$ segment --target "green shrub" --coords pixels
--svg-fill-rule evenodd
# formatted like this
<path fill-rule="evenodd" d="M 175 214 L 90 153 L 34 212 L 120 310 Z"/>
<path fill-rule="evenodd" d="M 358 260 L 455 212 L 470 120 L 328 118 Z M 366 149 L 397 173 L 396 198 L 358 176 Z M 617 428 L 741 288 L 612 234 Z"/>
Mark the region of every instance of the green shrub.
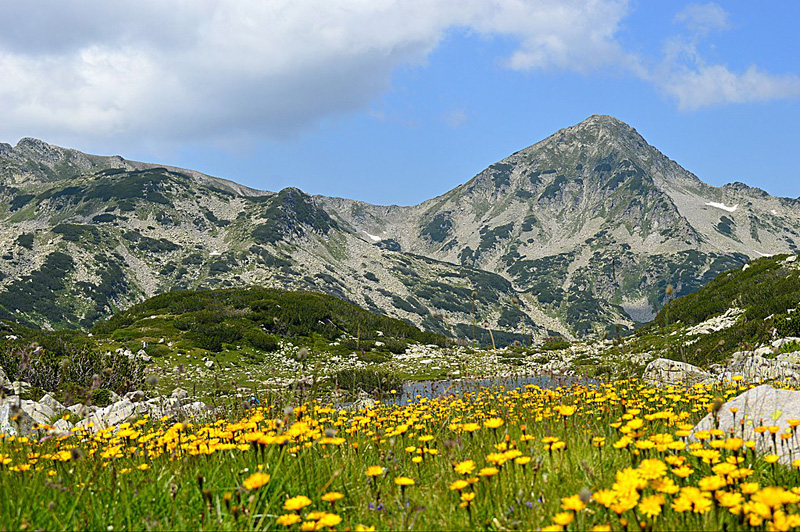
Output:
<path fill-rule="evenodd" d="M 546 342 L 541 346 L 541 350 L 554 350 L 565 349 L 570 347 L 570 342 L 565 340 L 550 340 Z"/>
<path fill-rule="evenodd" d="M 391 339 L 386 339 L 383 346 L 376 346 L 375 349 L 379 351 L 389 352 L 393 354 L 401 354 L 405 353 L 408 346 L 407 342 Z"/>
<path fill-rule="evenodd" d="M 384 353 L 374 352 L 365 352 L 357 355 L 358 359 L 364 362 L 371 363 L 381 363 L 388 362 L 391 358 L 388 354 Z"/>
<path fill-rule="evenodd" d="M 166 356 L 171 353 L 171 349 L 167 345 L 159 343 L 149 344 L 145 350 L 148 355 L 157 358 Z"/>
<path fill-rule="evenodd" d="M 778 316 L 774 319 L 773 323 L 776 330 L 776 334 L 780 337 L 800 337 L 800 317 L 797 313 L 793 316 L 786 315 Z"/>
<path fill-rule="evenodd" d="M 250 329 L 244 333 L 244 340 L 253 347 L 264 351 L 271 352 L 276 351 L 279 346 L 277 338 L 274 336 L 266 333 L 259 329 Z"/>
<path fill-rule="evenodd" d="M 104 387 L 122 394 L 140 387 L 144 379 L 144 365 L 139 361 L 130 359 L 125 355 L 114 353 L 107 355 L 100 353 L 87 337 L 75 331 L 44 332 L 46 331 L 27 330 L 28 336 L 12 342 L 6 341 L 0 343 L 0 367 L 4 368 L 10 380 L 19 380 L 28 382 L 36 388 L 62 393 L 68 389 L 83 389 L 88 388 L 98 382 Z M 33 348 L 34 342 L 39 347 Z"/>
<path fill-rule="evenodd" d="M 107 389 L 101 388 L 92 390 L 89 396 L 89 400 L 91 401 L 91 404 L 100 407 L 105 407 L 111 404 L 111 391 Z"/>

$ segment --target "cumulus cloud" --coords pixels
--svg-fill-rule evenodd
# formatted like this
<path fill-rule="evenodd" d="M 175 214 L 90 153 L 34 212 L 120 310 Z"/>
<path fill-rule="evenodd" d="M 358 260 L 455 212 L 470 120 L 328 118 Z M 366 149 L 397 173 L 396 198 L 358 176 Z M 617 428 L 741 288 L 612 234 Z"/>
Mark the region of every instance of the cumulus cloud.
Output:
<path fill-rule="evenodd" d="M 326 118 L 366 108 L 391 87 L 392 73 L 400 66 L 424 65 L 430 53 L 453 28 L 487 36 L 508 36 L 516 48 L 501 61 L 506 68 L 522 71 L 570 70 L 589 74 L 614 70 L 647 79 L 678 100 L 680 108 L 795 96 L 797 80 L 794 76 L 776 77 L 755 68 L 739 74 L 703 64 L 697 57 L 696 40 L 712 31 L 729 28 L 729 16 L 716 4 L 690 5 L 675 17 L 691 34 L 656 68 L 645 68 L 646 60 L 624 49 L 616 37 L 629 10 L 628 0 L 311 0 L 273 0 L 253 3 L 230 0 L 42 0 L 8 3 L 0 20 L 0 102 L 4 110 L 0 139 L 31 135 L 74 143 L 78 138 L 97 146 L 100 139 L 175 145 L 193 141 L 290 137 Z"/>
<path fill-rule="evenodd" d="M 628 13 L 628 2 L 621 0 L 590 0 L 586 1 L 562 1 L 530 2 L 517 1 L 497 2 L 494 10 L 475 19 L 474 28 L 489 33 L 516 36 L 519 41 L 519 47 L 506 62 L 508 67 L 518 70 L 543 69 L 559 69 L 583 72 L 595 71 L 611 67 L 617 68 L 635 62 L 635 57 L 624 52 L 615 37 L 622 21 Z"/>
<path fill-rule="evenodd" d="M 0 24 L 0 100 L 5 111 L 0 133 L 2 137 L 33 133 L 51 138 L 110 138 L 184 141 L 254 135 L 275 138 L 291 136 L 323 118 L 363 108 L 390 87 L 392 72 L 400 65 L 421 65 L 450 28 L 462 28 L 482 34 L 513 36 L 520 46 L 506 62 L 514 69 L 555 68 L 584 71 L 614 64 L 623 54 L 612 37 L 627 7 L 624 0 L 563 1 L 477 0 L 277 0 L 262 2 L 195 0 L 77 0 L 73 2 L 43 0 L 6 5 Z"/>
<path fill-rule="evenodd" d="M 689 111 L 711 106 L 759 102 L 800 97 L 800 78 L 793 74 L 772 74 L 752 65 L 740 72 L 735 71 L 725 64 L 709 64 L 701 52 L 701 47 L 711 32 L 731 29 L 730 15 L 716 3 L 703 4 L 690 4 L 675 16 L 675 21 L 685 26 L 689 32 L 674 36 L 666 41 L 664 48 L 664 57 L 656 67 L 643 73 L 641 77 L 653 83 L 661 90 L 676 101 L 680 110 Z"/>
<path fill-rule="evenodd" d="M 791 74 L 777 75 L 766 73 L 753 66 L 740 73 L 735 73 L 723 65 L 700 65 L 693 68 L 687 68 L 673 72 L 661 82 L 664 90 L 677 100 L 678 106 L 680 110 L 695 110 L 702 107 L 726 104 L 759 102 L 800 97 L 800 77 Z"/>

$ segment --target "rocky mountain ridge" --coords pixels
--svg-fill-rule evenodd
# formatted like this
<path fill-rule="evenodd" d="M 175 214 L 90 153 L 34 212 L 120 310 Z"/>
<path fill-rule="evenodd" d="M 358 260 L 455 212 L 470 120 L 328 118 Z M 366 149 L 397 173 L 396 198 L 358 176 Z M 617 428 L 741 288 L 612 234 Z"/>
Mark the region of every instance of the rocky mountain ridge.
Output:
<path fill-rule="evenodd" d="M 719 273 L 760 255 L 796 251 L 800 243 L 800 200 L 776 198 L 742 184 L 710 187 L 650 146 L 634 129 L 611 117 L 594 116 L 507 157 L 446 194 L 411 207 L 377 206 L 345 199 L 311 196 L 292 188 L 275 193 L 259 191 L 193 171 L 84 154 L 25 138 L 14 147 L 0 143 L 0 219 L 0 317 L 48 327 L 85 326 L 154 294 L 178 288 L 212 288 L 257 285 L 327 292 L 369 309 L 404 319 L 429 330 L 489 344 L 561 334 L 569 337 L 623 331 L 652 318 L 666 300 L 666 285 L 673 284 L 676 295 L 692 292 Z"/>

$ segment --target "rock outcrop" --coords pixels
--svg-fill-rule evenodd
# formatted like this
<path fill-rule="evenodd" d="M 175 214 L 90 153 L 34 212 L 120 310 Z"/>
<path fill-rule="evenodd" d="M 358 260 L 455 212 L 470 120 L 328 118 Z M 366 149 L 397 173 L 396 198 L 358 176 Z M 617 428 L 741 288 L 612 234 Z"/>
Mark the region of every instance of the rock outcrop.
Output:
<path fill-rule="evenodd" d="M 796 437 L 783 440 L 779 434 L 792 431 L 790 420 L 796 420 L 800 424 L 800 391 L 777 389 L 765 384 L 751 389 L 722 405 L 716 414 L 709 414 L 695 426 L 693 433 L 714 429 L 719 429 L 736 437 L 755 441 L 757 452 L 778 454 L 780 463 L 788 464 L 800 457 L 800 443 Z M 755 429 L 762 426 L 777 427 L 775 434 L 769 430 L 759 433 Z"/>
<path fill-rule="evenodd" d="M 703 381 L 712 377 L 712 374 L 694 365 L 683 362 L 663 358 L 659 358 L 649 363 L 646 367 L 642 378 L 647 382 L 662 385 L 690 385 Z"/>
<path fill-rule="evenodd" d="M 95 432 L 146 415 L 156 419 L 165 416 L 179 420 L 199 416 L 207 412 L 208 408 L 203 402 L 197 401 L 191 402 L 185 390 L 179 397 L 157 397 L 145 400 L 144 391 L 129 392 L 126 399 L 114 394 L 114 401 L 106 407 L 78 404 L 65 407 L 48 393 L 40 401 L 22 400 L 17 396 L 6 397 L 0 404 L 0 434 L 21 435 L 30 434 L 40 430 L 62 433 L 67 432 L 74 427 L 80 427 Z M 62 417 L 65 413 L 81 418 L 75 425 Z"/>

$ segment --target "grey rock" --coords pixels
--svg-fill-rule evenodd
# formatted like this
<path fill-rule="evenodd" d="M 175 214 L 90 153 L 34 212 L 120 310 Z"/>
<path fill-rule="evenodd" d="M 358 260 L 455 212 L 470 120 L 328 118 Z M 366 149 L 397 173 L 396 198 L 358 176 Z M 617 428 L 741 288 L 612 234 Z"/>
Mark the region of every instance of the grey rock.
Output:
<path fill-rule="evenodd" d="M 89 415 L 98 409 L 96 406 L 90 405 L 89 406 L 78 403 L 68 406 L 66 410 L 77 416 L 83 418 Z"/>
<path fill-rule="evenodd" d="M 175 388 L 172 393 L 170 397 L 180 400 L 184 400 L 188 398 L 189 397 L 189 393 L 185 390 L 181 388 Z"/>
<path fill-rule="evenodd" d="M 69 432 L 74 425 L 67 420 L 62 419 L 58 419 L 53 425 L 57 432 Z"/>
<path fill-rule="evenodd" d="M 768 346 L 764 346 L 764 347 L 759 348 L 754 351 L 754 355 L 759 356 L 771 355 L 774 352 L 772 347 Z"/>
<path fill-rule="evenodd" d="M 32 427 L 37 423 L 33 418 L 20 408 L 18 401 L 14 400 L 8 400 L 0 404 L 0 433 L 8 435 L 23 435 L 28 434 L 33 431 Z"/>
<path fill-rule="evenodd" d="M 10 390 L 11 388 L 11 382 L 2 367 L 0 367 L 0 389 L 6 389 Z"/>
<path fill-rule="evenodd" d="M 48 393 L 43 396 L 39 401 L 40 404 L 45 405 L 52 409 L 53 411 L 57 412 L 61 412 L 65 410 L 64 405 L 59 402 Z"/>
<path fill-rule="evenodd" d="M 103 414 L 102 417 L 106 427 L 114 425 L 115 426 L 124 422 L 136 415 L 136 405 L 127 400 L 123 400 L 109 406 Z"/>
<path fill-rule="evenodd" d="M 727 370 L 736 375 L 742 375 L 747 382 L 760 382 L 774 380 L 783 380 L 796 381 L 800 380 L 800 357 L 795 353 L 785 353 L 772 358 L 766 358 L 757 352 L 746 351 L 734 353 Z"/>
<path fill-rule="evenodd" d="M 24 435 L 34 432 L 37 425 L 49 425 L 51 420 L 56 417 L 56 413 L 50 407 L 40 404 L 35 401 L 20 400 L 17 398 L 9 398 L 0 405 L 0 432 L 6 434 Z M 17 416 L 16 422 L 13 416 Z"/>
<path fill-rule="evenodd" d="M 782 463 L 789 464 L 793 459 L 800 458 L 800 441 L 796 438 L 791 438 L 782 443 L 778 436 L 776 446 L 769 434 L 763 436 L 755 432 L 755 427 L 775 425 L 780 427 L 779 434 L 789 430 L 788 420 L 793 419 L 800 420 L 800 391 L 780 389 L 765 384 L 750 389 L 721 406 L 716 420 L 713 414 L 709 414 L 695 426 L 694 432 L 718 428 L 728 434 L 732 431 L 735 436 L 748 440 L 755 440 L 756 450 L 763 453 L 773 453 L 778 455 Z M 738 409 L 735 415 L 730 411 L 731 407 Z M 740 422 L 744 419 L 745 423 Z"/>
<path fill-rule="evenodd" d="M 140 390 L 135 390 L 125 394 L 124 398 L 129 401 L 135 403 L 145 400 L 145 393 Z"/>
<path fill-rule="evenodd" d="M 183 406 L 184 413 L 190 416 L 195 417 L 201 415 L 207 411 L 207 407 L 204 402 L 196 401 L 191 403 L 190 403 Z"/>
<path fill-rule="evenodd" d="M 686 363 L 663 358 L 659 358 L 649 363 L 646 367 L 643 376 L 644 380 L 655 384 L 668 385 L 680 385 L 695 384 L 711 377 L 710 373 L 696 366 Z"/>
<path fill-rule="evenodd" d="M 77 427 L 87 427 L 91 424 L 91 429 L 93 432 L 113 426 L 117 426 L 122 423 L 130 419 L 136 415 L 136 405 L 124 399 L 101 409 L 96 409 L 75 425 Z"/>

